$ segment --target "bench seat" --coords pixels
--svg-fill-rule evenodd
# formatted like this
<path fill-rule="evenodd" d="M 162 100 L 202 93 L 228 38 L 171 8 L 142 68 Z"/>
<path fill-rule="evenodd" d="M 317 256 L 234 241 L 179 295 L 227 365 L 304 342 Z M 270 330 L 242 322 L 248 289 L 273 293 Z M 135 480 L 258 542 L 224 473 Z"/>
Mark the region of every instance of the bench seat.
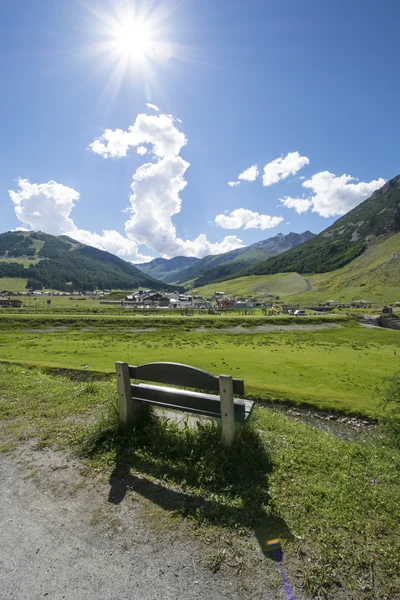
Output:
<path fill-rule="evenodd" d="M 136 384 L 131 386 L 132 400 L 158 406 L 165 408 L 176 409 L 197 414 L 221 418 L 221 407 L 220 396 L 216 395 L 185 390 L 178 389 L 164 386 L 158 386 L 146 384 Z M 244 399 L 240 399 L 234 398 L 234 407 L 235 421 L 244 423 L 249 418 L 254 406 L 254 402 Z"/>
<path fill-rule="evenodd" d="M 244 394 L 244 381 L 228 375 L 221 375 L 217 376 L 192 366 L 177 363 L 161 362 L 148 363 L 137 366 L 133 366 L 123 362 L 116 362 L 117 383 L 120 402 L 120 428 L 123 430 L 137 422 L 144 404 L 153 405 L 158 407 L 183 411 L 206 416 L 221 418 L 222 439 L 225 446 L 229 446 L 233 444 L 238 427 L 249 419 L 255 402 L 235 397 Z M 208 392 L 219 392 L 219 395 Z M 180 386 L 180 388 L 167 386 Z"/>

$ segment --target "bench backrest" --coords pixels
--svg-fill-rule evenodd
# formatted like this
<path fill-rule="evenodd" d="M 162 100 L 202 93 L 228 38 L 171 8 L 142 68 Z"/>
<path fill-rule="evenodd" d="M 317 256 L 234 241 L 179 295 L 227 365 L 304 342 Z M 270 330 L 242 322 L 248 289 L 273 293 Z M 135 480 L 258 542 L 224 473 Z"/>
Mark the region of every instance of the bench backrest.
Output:
<path fill-rule="evenodd" d="M 136 366 L 129 366 L 129 372 L 130 378 L 135 379 L 158 383 L 162 383 L 203 390 L 219 392 L 219 377 L 215 376 L 208 372 L 187 365 L 176 363 L 154 362 Z M 234 394 L 244 395 L 244 380 L 233 378 L 233 390 Z"/>

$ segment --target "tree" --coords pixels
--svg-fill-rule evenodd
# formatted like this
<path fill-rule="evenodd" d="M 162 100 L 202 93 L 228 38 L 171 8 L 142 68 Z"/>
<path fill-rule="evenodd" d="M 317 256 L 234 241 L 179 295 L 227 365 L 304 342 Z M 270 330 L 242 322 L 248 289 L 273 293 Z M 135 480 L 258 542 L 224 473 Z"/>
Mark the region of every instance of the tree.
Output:
<path fill-rule="evenodd" d="M 38 280 L 33 278 L 29 278 L 27 281 L 26 288 L 29 289 L 38 290 L 42 290 L 43 288 L 44 287 L 42 282 Z"/>

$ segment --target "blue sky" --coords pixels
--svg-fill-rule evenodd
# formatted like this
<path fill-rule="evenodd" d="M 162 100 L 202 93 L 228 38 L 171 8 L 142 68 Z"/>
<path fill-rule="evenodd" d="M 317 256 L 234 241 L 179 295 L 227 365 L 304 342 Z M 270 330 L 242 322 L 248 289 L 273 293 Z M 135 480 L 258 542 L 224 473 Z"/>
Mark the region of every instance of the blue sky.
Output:
<path fill-rule="evenodd" d="M 0 25 L 0 63 L 2 86 L 0 121 L 3 143 L 0 153 L 0 231 L 21 227 L 39 229 L 55 234 L 65 233 L 136 262 L 153 256 L 202 255 L 226 250 L 290 231 L 321 231 L 399 172 L 399 82 L 398 78 L 400 3 L 394 0 L 303 0 L 256 0 L 252 2 L 212 0 L 148 1 L 102 0 L 43 0 L 39 2 L 2 3 Z"/>

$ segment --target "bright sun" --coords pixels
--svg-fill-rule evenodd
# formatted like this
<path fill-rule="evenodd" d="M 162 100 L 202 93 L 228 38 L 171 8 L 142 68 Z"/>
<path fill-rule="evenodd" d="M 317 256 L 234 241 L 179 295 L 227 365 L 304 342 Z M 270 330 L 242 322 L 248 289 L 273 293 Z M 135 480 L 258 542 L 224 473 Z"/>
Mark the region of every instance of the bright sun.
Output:
<path fill-rule="evenodd" d="M 173 68 L 172 59 L 182 55 L 181 46 L 173 41 L 175 33 L 172 18 L 174 11 L 167 3 L 160 3 L 156 5 L 148 0 L 109 0 L 110 10 L 89 8 L 92 20 L 91 29 L 94 34 L 94 42 L 87 45 L 87 53 L 90 58 L 94 56 L 100 58 L 104 66 L 109 69 L 110 74 L 104 93 L 114 97 L 127 74 L 136 81 L 152 88 L 159 84 L 159 74 L 161 69 L 165 71 L 167 67 Z M 146 94 L 150 94 L 149 87 L 146 87 Z"/>
<path fill-rule="evenodd" d="M 149 27 L 144 23 L 127 22 L 129 23 L 116 25 L 113 37 L 115 42 L 115 49 L 121 56 L 135 60 L 139 60 L 151 55 L 152 42 Z"/>

